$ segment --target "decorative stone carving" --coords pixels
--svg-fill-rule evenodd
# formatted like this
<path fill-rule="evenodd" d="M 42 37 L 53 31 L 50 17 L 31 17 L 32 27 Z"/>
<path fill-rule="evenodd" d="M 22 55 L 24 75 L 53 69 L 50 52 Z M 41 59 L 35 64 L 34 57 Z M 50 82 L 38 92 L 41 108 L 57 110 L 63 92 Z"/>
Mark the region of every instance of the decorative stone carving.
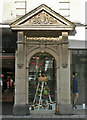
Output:
<path fill-rule="evenodd" d="M 23 65 L 24 64 L 17 64 L 18 68 L 21 69 L 22 69 Z"/>
<path fill-rule="evenodd" d="M 64 68 L 67 68 L 68 64 L 62 64 L 63 69 Z"/>
<path fill-rule="evenodd" d="M 18 32 L 18 43 L 20 41 L 21 42 L 25 41 L 24 40 L 23 32 Z"/>
<path fill-rule="evenodd" d="M 41 51 L 41 53 L 44 53 L 45 51 L 45 45 L 40 45 Z"/>
<path fill-rule="evenodd" d="M 27 45 L 30 44 L 53 44 L 51 45 L 55 44 L 59 44 L 63 42 L 62 41 L 61 39 L 60 41 L 58 37 L 53 38 L 55 37 L 27 37 L 27 42 L 26 40 Z"/>
<path fill-rule="evenodd" d="M 30 46 L 32 45 L 27 45 L 27 55 L 34 50 L 40 48 L 40 46 L 38 45 L 34 45 Z"/>
<path fill-rule="evenodd" d="M 34 24 L 39 25 L 65 25 L 64 22 L 63 24 L 61 20 L 61 22 L 56 18 L 49 14 L 43 10 L 43 11 L 38 14 L 39 15 L 34 16 L 26 22 L 22 24 L 25 25 L 36 25 Z"/>
<path fill-rule="evenodd" d="M 58 52 L 57 49 L 58 49 L 58 45 L 47 45 L 46 47 L 50 49 L 56 53 Z"/>
<path fill-rule="evenodd" d="M 32 49 L 34 46 L 27 46 L 27 49 L 26 49 L 28 53 L 28 50 Z"/>
<path fill-rule="evenodd" d="M 57 36 L 56 38 L 52 37 L 27 37 L 27 40 L 30 40 L 39 41 L 37 40 L 41 41 L 39 40 L 50 41 L 59 41 L 59 38 Z"/>
<path fill-rule="evenodd" d="M 63 42 L 67 42 L 68 40 L 68 32 L 62 32 L 62 40 Z"/>

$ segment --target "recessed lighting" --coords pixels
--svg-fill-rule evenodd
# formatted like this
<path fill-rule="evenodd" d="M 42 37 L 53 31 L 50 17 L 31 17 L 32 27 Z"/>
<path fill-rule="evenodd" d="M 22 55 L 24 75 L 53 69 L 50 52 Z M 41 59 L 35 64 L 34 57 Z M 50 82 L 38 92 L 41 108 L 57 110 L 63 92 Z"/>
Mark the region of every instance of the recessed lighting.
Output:
<path fill-rule="evenodd" d="M 4 50 L 1 52 L 6 52 Z"/>

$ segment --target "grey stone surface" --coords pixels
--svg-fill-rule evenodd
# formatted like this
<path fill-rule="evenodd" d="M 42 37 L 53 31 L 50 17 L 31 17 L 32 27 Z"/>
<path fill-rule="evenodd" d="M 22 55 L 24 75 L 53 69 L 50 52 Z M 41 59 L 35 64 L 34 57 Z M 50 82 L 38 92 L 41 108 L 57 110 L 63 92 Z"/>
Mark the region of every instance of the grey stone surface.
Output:
<path fill-rule="evenodd" d="M 60 118 L 50 118 L 50 120 L 60 120 Z"/>
<path fill-rule="evenodd" d="M 36 116 L 38 115 L 35 115 L 31 116 L 33 115 L 19 116 L 5 115 L 1 116 L 6 119 L 6 118 L 9 119 L 19 119 L 17 120 L 22 119 L 20 120 L 24 119 L 23 120 L 29 119 L 33 120 L 31 119 L 36 119 L 34 120 L 38 119 L 42 120 L 43 119 L 48 119 L 52 120 L 50 119 L 54 120 L 58 119 L 56 120 L 60 119 L 58 120 L 64 120 L 62 119 L 67 120 L 76 120 L 74 119 L 79 120 L 77 119 L 84 120 L 85 118 L 85 116 L 77 115 L 53 115 L 45 116 L 47 115 L 43 116 L 45 115 L 40 115 Z"/>
<path fill-rule="evenodd" d="M 62 115 L 71 115 L 73 111 L 72 110 L 72 105 L 70 104 L 60 104 L 59 107 L 59 114 Z"/>
<path fill-rule="evenodd" d="M 42 118 L 51 118 L 52 116 L 51 115 L 47 116 L 49 115 L 43 115 Z"/>
<path fill-rule="evenodd" d="M 61 115 L 60 118 L 71 118 L 71 115 Z"/>
<path fill-rule="evenodd" d="M 22 115 L 22 116 L 30 114 L 28 107 L 28 105 L 24 105 L 20 104 L 22 105 L 14 105 L 13 108 L 13 115 L 20 115 L 18 116 Z"/>
<path fill-rule="evenodd" d="M 72 115 L 71 118 L 80 118 L 80 116 L 78 115 Z"/>
<path fill-rule="evenodd" d="M 42 116 L 40 115 L 34 115 L 36 116 L 32 116 L 32 118 L 42 118 Z"/>
<path fill-rule="evenodd" d="M 80 120 L 87 120 L 87 118 L 80 118 Z"/>
<path fill-rule="evenodd" d="M 80 120 L 80 118 L 71 118 L 71 120 Z"/>
<path fill-rule="evenodd" d="M 49 118 L 43 118 L 40 120 L 52 120 Z"/>
<path fill-rule="evenodd" d="M 84 115 L 79 115 L 81 119 L 82 118 L 86 118 L 86 116 Z"/>
<path fill-rule="evenodd" d="M 33 114 L 36 115 L 50 115 L 48 114 L 53 115 L 54 114 L 55 116 L 55 111 L 49 110 L 45 111 L 47 110 L 35 110 L 33 111 L 34 110 L 30 111 L 30 114 L 33 115 Z"/>
<path fill-rule="evenodd" d="M 52 115 L 52 118 L 60 118 L 60 115 Z"/>
<path fill-rule="evenodd" d="M 60 120 L 71 120 L 71 118 L 60 118 Z"/>

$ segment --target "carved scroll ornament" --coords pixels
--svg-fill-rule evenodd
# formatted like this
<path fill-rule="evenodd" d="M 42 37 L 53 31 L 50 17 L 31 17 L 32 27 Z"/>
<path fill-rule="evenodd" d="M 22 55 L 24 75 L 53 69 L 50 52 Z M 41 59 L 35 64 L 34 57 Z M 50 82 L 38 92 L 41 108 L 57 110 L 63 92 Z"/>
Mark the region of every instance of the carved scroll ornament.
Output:
<path fill-rule="evenodd" d="M 39 15 L 34 16 L 26 22 L 22 24 L 25 25 L 36 25 L 34 24 L 39 25 L 64 25 L 64 23 L 62 23 L 54 17 L 47 13 L 48 12 L 43 11 L 38 14 Z"/>

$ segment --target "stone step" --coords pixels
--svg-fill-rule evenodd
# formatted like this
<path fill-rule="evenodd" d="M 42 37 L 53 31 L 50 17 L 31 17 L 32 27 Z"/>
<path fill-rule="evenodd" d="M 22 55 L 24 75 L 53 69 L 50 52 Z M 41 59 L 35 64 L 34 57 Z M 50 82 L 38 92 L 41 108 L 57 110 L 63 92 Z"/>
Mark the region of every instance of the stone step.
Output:
<path fill-rule="evenodd" d="M 39 115 L 55 115 L 55 110 L 32 110 L 31 109 L 30 114 Z M 85 113 L 86 109 L 73 109 L 73 111 L 72 115 L 85 115 Z"/>

